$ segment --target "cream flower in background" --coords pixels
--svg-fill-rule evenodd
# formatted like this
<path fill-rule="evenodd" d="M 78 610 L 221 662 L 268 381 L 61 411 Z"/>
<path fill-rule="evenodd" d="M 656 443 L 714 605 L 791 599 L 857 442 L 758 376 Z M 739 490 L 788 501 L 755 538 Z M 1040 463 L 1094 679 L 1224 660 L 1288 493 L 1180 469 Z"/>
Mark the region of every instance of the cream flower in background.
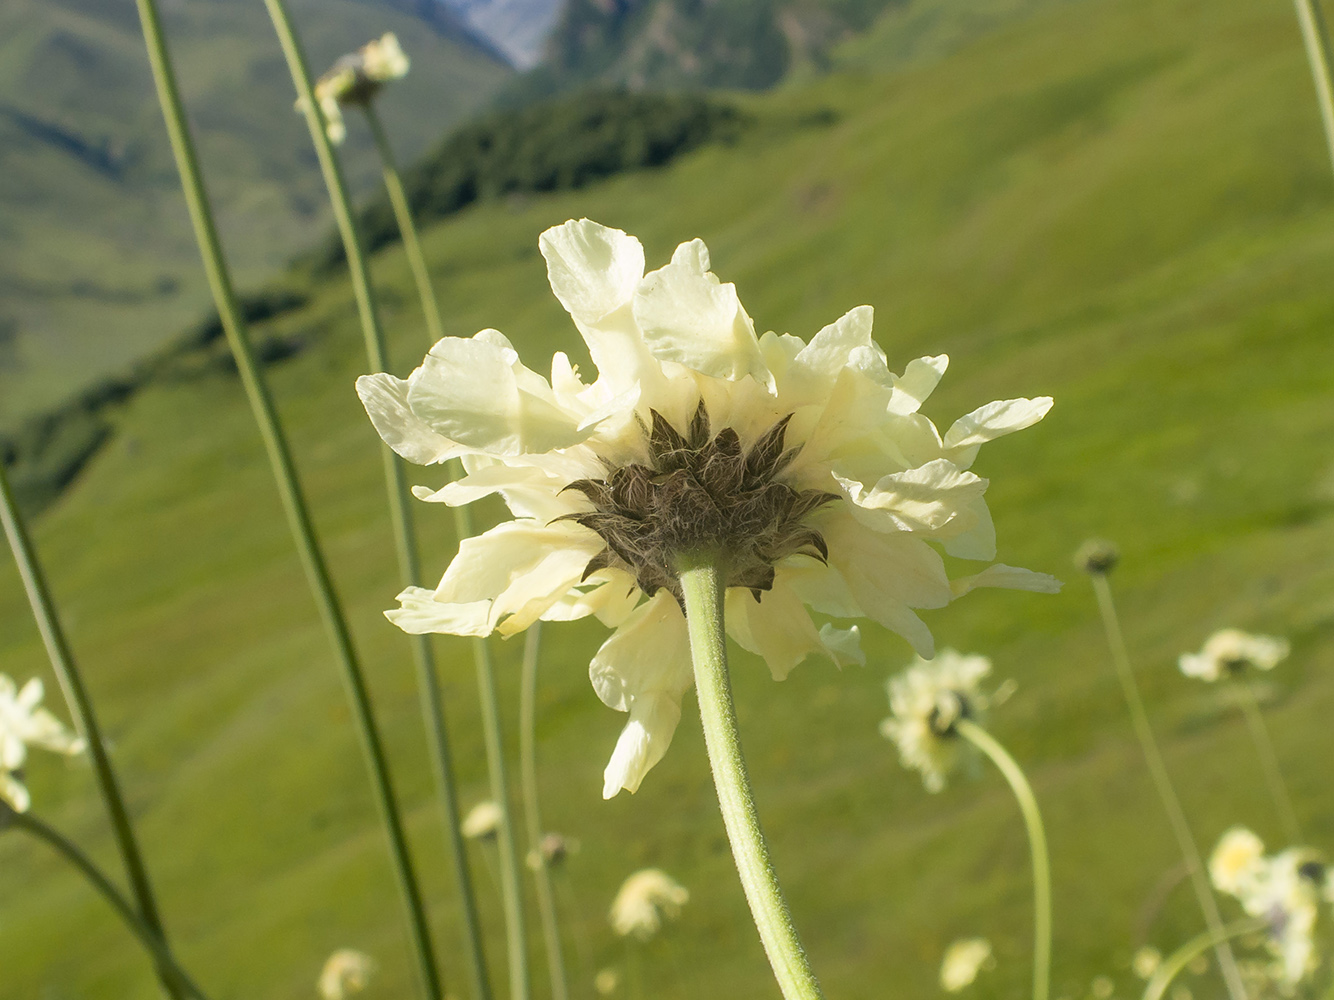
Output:
<path fill-rule="evenodd" d="M 668 265 L 645 275 L 643 247 L 629 235 L 583 219 L 548 230 L 540 239 L 552 288 L 585 340 L 599 376 L 589 385 L 562 352 L 554 355 L 550 382 L 525 366 L 499 331 L 441 340 L 406 381 L 383 373 L 359 379 L 358 392 L 378 432 L 402 457 L 425 466 L 460 457 L 468 475 L 435 492 L 418 486 L 418 497 L 457 506 L 498 492 L 516 517 L 463 544 L 437 589 L 404 590 L 389 617 L 406 631 L 511 636 L 535 622 L 595 616 L 615 631 L 592 659 L 589 675 L 606 705 L 631 715 L 604 774 L 604 796 L 635 790 L 671 742 L 693 677 L 676 563 L 686 551 L 720 550 L 727 563 L 726 626 L 740 646 L 763 657 L 777 680 L 812 653 L 838 664 L 863 662 L 857 625 L 816 624 L 808 610 L 836 619 L 871 619 L 905 637 L 923 657 L 933 654 L 933 639 L 914 609 L 941 607 L 978 586 L 1054 592 L 1054 578 L 999 564 L 951 582 L 933 542 L 953 556 L 986 561 L 995 557 L 995 534 L 984 497 L 987 482 L 969 470 L 983 443 L 1040 421 L 1052 403 L 1046 398 L 993 402 L 956 421 L 943 436 L 919 410 L 946 370 L 945 356 L 917 359 L 898 376 L 871 337 L 872 309 L 857 307 L 807 341 L 787 334 L 757 334 L 732 285 L 720 282 L 699 239 L 680 245 Z"/>
<path fill-rule="evenodd" d="M 927 791 L 935 793 L 945 788 L 945 779 L 958 765 L 964 742 L 952 727 L 961 718 L 977 719 L 992 704 L 1004 699 L 981 691 L 980 682 L 991 670 L 991 659 L 981 655 L 964 655 L 946 648 L 930 661 L 920 658 L 888 682 L 891 716 L 881 722 L 881 733 L 897 745 L 903 766 L 920 771 Z"/>
<path fill-rule="evenodd" d="M 483 840 L 495 837 L 504 818 L 501 809 L 494 801 L 487 800 L 479 803 L 471 809 L 460 825 L 461 833 L 469 839 Z"/>
<path fill-rule="evenodd" d="M 346 136 L 346 128 L 342 113 L 342 106 L 368 104 L 386 82 L 406 76 L 410 64 L 394 33 L 387 33 L 380 38 L 373 40 L 354 52 L 340 57 L 329 70 L 316 81 L 313 91 L 326 122 L 326 132 L 331 142 L 341 144 Z M 302 111 L 302 103 L 299 99 L 297 109 Z"/>
<path fill-rule="evenodd" d="M 1132 959 L 1131 967 L 1136 976 L 1145 980 L 1149 980 L 1162 964 L 1162 956 L 1159 950 L 1151 946 L 1143 946 L 1136 951 Z"/>
<path fill-rule="evenodd" d="M 325 1000 L 343 1000 L 365 990 L 376 967 L 374 959 L 366 953 L 352 949 L 340 949 L 331 954 L 324 965 L 317 983 L 320 996 Z"/>
<path fill-rule="evenodd" d="M 957 992 L 972 984 L 980 971 L 994 967 L 991 942 L 983 938 L 971 938 L 956 941 L 949 946 L 943 958 L 939 976 L 941 987 L 948 992 Z"/>
<path fill-rule="evenodd" d="M 1238 675 L 1248 668 L 1270 671 L 1289 654 L 1290 645 L 1286 639 L 1248 633 L 1232 627 L 1216 632 L 1208 638 L 1200 652 L 1183 654 L 1179 658 L 1179 667 L 1184 675 L 1208 682 L 1215 682 L 1225 677 Z"/>
<path fill-rule="evenodd" d="M 665 919 L 676 919 L 689 899 L 689 891 L 659 869 L 652 868 L 638 871 L 627 878 L 620 888 L 611 906 L 609 917 L 613 930 L 622 937 L 633 936 L 641 940 L 647 940 L 659 932 Z"/>
<path fill-rule="evenodd" d="M 53 714 L 39 705 L 45 693 L 41 679 L 31 678 L 20 690 L 9 676 L 0 673 L 0 796 L 18 812 L 26 812 L 30 805 L 30 794 L 20 779 L 21 769 L 26 761 L 28 748 L 35 745 L 65 755 L 74 755 L 84 750 L 84 741 L 66 728 Z"/>
<path fill-rule="evenodd" d="M 1219 891 L 1238 897 L 1253 882 L 1263 865 L 1264 845 L 1260 838 L 1247 828 L 1236 826 L 1225 832 L 1216 846 L 1209 860 L 1209 874 L 1212 882 Z"/>

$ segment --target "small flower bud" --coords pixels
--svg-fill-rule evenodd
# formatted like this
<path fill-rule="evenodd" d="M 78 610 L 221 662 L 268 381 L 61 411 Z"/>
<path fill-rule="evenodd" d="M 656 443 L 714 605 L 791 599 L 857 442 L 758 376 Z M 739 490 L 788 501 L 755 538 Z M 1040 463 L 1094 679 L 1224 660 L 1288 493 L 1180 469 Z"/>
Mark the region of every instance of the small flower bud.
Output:
<path fill-rule="evenodd" d="M 1107 575 L 1118 564 L 1120 552 L 1112 542 L 1102 539 L 1090 539 L 1080 546 L 1074 558 L 1077 567 L 1090 574 Z"/>

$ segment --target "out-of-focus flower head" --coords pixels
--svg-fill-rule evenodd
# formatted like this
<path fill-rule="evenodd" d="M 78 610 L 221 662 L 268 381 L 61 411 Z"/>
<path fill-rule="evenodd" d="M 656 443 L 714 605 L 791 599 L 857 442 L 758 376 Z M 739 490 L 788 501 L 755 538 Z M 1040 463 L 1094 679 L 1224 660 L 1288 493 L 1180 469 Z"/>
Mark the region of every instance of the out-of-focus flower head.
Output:
<path fill-rule="evenodd" d="M 1038 422 L 1052 405 L 1048 397 L 989 403 L 956 421 L 943 435 L 919 410 L 946 370 L 945 356 L 920 358 L 896 375 L 871 335 L 872 310 L 860 306 L 806 340 L 770 332 L 759 337 L 732 284 L 719 281 L 702 240 L 681 244 L 667 265 L 647 274 L 639 240 L 584 219 L 550 229 L 539 240 L 553 291 L 573 318 L 599 371 L 589 385 L 562 352 L 553 358 L 550 381 L 523 365 L 510 342 L 497 330 L 439 341 L 407 381 L 382 373 L 358 379 L 358 392 L 381 438 L 409 461 L 429 465 L 460 456 L 468 475 L 436 492 L 417 488 L 420 498 L 459 505 L 499 492 L 516 517 L 463 544 L 436 590 L 404 590 L 389 617 L 407 631 L 511 636 L 537 621 L 596 617 L 615 631 L 591 661 L 590 678 L 603 703 L 630 716 L 604 773 L 604 797 L 635 789 L 668 749 L 693 675 L 678 572 L 680 557 L 707 551 L 726 557 L 726 630 L 743 648 L 762 656 L 778 680 L 812 653 L 838 664 L 864 662 L 857 626 L 816 625 L 807 609 L 839 619 L 871 619 L 903 635 L 923 657 L 934 654 L 932 634 L 913 609 L 941 607 L 978 586 L 1055 592 L 1054 578 L 999 564 L 951 582 L 933 542 L 953 556 L 988 561 L 995 557 L 995 532 L 984 498 L 987 482 L 969 470 L 983 443 Z"/>
<path fill-rule="evenodd" d="M 605 967 L 597 972 L 594 979 L 594 987 L 599 996 L 609 996 L 615 993 L 620 986 L 621 978 L 620 972 L 615 967 Z"/>
<path fill-rule="evenodd" d="M 1136 951 L 1132 959 L 1131 966 L 1133 971 L 1137 977 L 1146 980 L 1150 979 L 1162 963 L 1162 956 L 1158 949 L 1151 946 L 1143 946 Z"/>
<path fill-rule="evenodd" d="M 1089 574 L 1105 575 L 1110 573 L 1119 562 L 1120 554 L 1114 543 L 1103 539 L 1089 539 L 1080 546 L 1075 555 L 1074 560 L 1076 566 Z"/>
<path fill-rule="evenodd" d="M 577 847 L 559 833 L 549 832 L 541 838 L 538 845 L 529 852 L 527 863 L 530 868 L 535 871 L 544 866 L 550 868 L 558 867 L 564 863 L 569 853 Z"/>
<path fill-rule="evenodd" d="M 1315 931 L 1327 869 L 1318 853 L 1309 848 L 1297 847 L 1266 857 L 1258 837 L 1242 828 L 1234 828 L 1226 833 L 1210 860 L 1210 873 L 1216 887 L 1238 899 L 1246 913 L 1267 922 L 1266 943 L 1272 959 L 1264 971 L 1283 992 L 1290 992 L 1311 975 L 1319 965 Z"/>
<path fill-rule="evenodd" d="M 380 38 L 372 40 L 355 52 L 340 57 L 329 70 L 316 81 L 313 91 L 326 123 L 326 132 L 331 142 L 339 145 L 347 136 L 341 107 L 352 105 L 368 105 L 386 82 L 406 76 L 410 64 L 394 33 L 387 33 Z M 302 102 L 298 100 L 296 109 L 303 110 Z"/>
<path fill-rule="evenodd" d="M 980 971 L 994 967 L 994 962 L 991 943 L 986 938 L 969 938 L 953 942 L 947 949 L 943 957 L 939 975 L 941 987 L 948 992 L 957 992 L 972 984 Z"/>
<path fill-rule="evenodd" d="M 638 871 L 625 880 L 612 903 L 609 918 L 613 930 L 622 937 L 632 936 L 646 941 L 660 931 L 664 919 L 675 919 L 689 899 L 689 891 L 659 869 L 651 868 Z"/>
<path fill-rule="evenodd" d="M 1183 674 L 1208 682 L 1215 682 L 1225 677 L 1237 676 L 1248 668 L 1266 671 L 1271 670 L 1289 654 L 1290 644 L 1282 638 L 1251 634 L 1235 628 L 1227 628 L 1210 635 L 1200 652 L 1182 654 L 1179 658 L 1179 665 Z"/>
<path fill-rule="evenodd" d="M 20 779 L 29 746 L 37 746 L 65 755 L 74 755 L 84 750 L 84 741 L 68 729 L 51 713 L 40 706 L 45 690 L 40 679 L 32 678 L 20 690 L 8 675 L 0 674 L 0 796 L 18 812 L 26 812 L 30 805 L 30 794 Z"/>
<path fill-rule="evenodd" d="M 497 836 L 500 826 L 504 819 L 503 813 L 498 804 L 490 800 L 485 800 L 473 807 L 461 823 L 461 831 L 466 838 L 480 840 L 488 840 Z"/>
<path fill-rule="evenodd" d="M 881 734 L 896 743 L 903 766 L 920 771 L 927 790 L 934 793 L 943 790 L 948 775 L 957 767 L 964 742 L 953 727 L 961 719 L 978 720 L 991 705 L 1003 699 L 1009 692 L 1005 687 L 992 696 L 981 690 L 980 681 L 991 672 L 991 659 L 978 654 L 964 655 L 947 648 L 930 661 L 919 658 L 888 682 L 891 716 L 881 722 Z"/>
<path fill-rule="evenodd" d="M 320 996 L 325 1000 L 343 1000 L 364 991 L 377 967 L 374 959 L 366 953 L 353 949 L 339 949 L 331 954 L 324 965 L 317 983 Z"/>

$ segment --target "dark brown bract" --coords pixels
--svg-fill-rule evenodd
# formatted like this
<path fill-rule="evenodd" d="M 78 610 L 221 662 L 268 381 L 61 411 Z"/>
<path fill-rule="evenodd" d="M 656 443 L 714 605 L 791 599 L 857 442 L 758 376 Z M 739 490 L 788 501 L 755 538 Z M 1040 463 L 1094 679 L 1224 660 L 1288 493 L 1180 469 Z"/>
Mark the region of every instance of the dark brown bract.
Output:
<path fill-rule="evenodd" d="M 651 465 L 633 464 L 615 469 L 604 480 L 582 479 L 566 486 L 587 496 L 596 510 L 564 516 L 599 533 L 607 547 L 589 562 L 584 578 L 605 567 L 622 568 L 635 576 L 638 585 L 649 597 L 664 588 L 682 600 L 676 561 L 680 554 L 690 552 L 722 552 L 728 568 L 727 587 L 748 587 L 757 599 L 772 586 L 776 561 L 800 552 L 825 562 L 828 552 L 822 535 L 801 520 L 838 495 L 817 490 L 795 490 L 778 479 L 800 450 L 783 448 L 789 414 L 764 433 L 748 452 L 743 452 L 737 432 L 728 427 L 711 437 L 708 415 L 701 401 L 686 434 L 682 434 L 657 412 L 651 410 L 652 428 L 645 428 Z"/>

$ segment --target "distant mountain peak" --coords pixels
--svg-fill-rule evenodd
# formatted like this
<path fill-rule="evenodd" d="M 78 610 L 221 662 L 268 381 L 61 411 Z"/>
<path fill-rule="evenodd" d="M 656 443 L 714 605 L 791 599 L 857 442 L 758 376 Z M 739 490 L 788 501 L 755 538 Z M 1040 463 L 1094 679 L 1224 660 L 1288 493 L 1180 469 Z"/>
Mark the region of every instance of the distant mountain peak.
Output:
<path fill-rule="evenodd" d="M 448 9 L 468 26 L 471 31 L 482 37 L 497 49 L 518 69 L 529 69 L 540 61 L 547 41 L 565 5 L 565 0 L 435 0 L 442 6 Z M 618 0 L 601 0 L 601 4 L 613 9 Z"/>

